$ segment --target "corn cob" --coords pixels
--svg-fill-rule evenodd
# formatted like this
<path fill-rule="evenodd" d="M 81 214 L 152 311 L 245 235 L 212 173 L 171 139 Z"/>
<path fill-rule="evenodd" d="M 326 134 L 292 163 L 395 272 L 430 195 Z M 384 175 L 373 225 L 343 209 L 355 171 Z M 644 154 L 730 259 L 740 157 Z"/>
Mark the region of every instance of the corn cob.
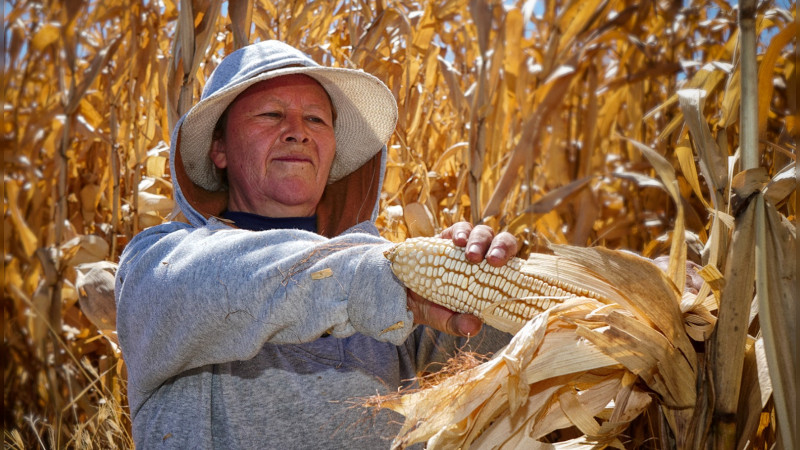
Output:
<path fill-rule="evenodd" d="M 384 254 L 390 260 L 393 273 L 408 288 L 425 298 L 456 312 L 474 314 L 490 325 L 505 331 L 514 332 L 535 315 L 570 298 L 587 297 L 599 299 L 601 295 L 551 276 L 530 274 L 522 270 L 527 261 L 514 257 L 505 266 L 495 267 L 484 261 L 476 263 L 467 262 L 464 249 L 455 245 L 451 240 L 435 238 L 411 238 L 397 245 Z"/>

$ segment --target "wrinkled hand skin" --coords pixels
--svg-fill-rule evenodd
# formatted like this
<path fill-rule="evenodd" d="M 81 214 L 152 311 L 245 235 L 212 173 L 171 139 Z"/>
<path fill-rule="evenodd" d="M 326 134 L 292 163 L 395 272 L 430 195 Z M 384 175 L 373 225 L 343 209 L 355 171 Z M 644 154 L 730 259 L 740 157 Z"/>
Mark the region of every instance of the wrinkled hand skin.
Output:
<path fill-rule="evenodd" d="M 473 263 L 478 263 L 485 259 L 492 266 L 502 266 L 515 256 L 518 250 L 518 245 L 515 237 L 509 233 L 503 232 L 496 234 L 490 227 L 483 225 L 473 226 L 467 222 L 459 222 L 445 229 L 438 237 L 446 239 L 452 239 L 455 244 L 465 248 L 467 260 Z M 479 318 L 473 315 L 457 313 L 423 298 L 409 289 L 407 301 L 408 309 L 413 312 L 415 324 L 422 324 L 456 336 L 474 336 L 480 331 L 482 324 Z"/>
<path fill-rule="evenodd" d="M 684 288 L 684 292 L 689 292 L 693 294 L 697 294 L 702 286 L 704 281 L 697 271 L 701 269 L 699 265 L 691 261 L 686 260 L 686 282 Z M 653 263 L 663 271 L 668 273 L 669 261 L 669 256 L 660 256 L 654 259 Z"/>

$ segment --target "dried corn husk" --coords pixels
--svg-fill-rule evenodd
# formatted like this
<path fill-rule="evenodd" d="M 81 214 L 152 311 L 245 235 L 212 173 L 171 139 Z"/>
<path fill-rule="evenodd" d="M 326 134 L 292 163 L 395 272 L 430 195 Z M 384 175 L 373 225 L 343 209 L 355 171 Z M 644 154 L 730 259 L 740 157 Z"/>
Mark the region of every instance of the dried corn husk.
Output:
<path fill-rule="evenodd" d="M 382 399 L 381 406 L 402 413 L 406 419 L 392 447 L 401 448 L 426 440 L 429 448 L 467 448 L 473 445 L 480 448 L 586 448 L 598 445 L 623 448 L 618 438 L 630 422 L 645 410 L 654 398 L 669 408 L 692 408 L 695 402 L 696 355 L 687 336 L 680 307 L 682 298 L 675 286 L 660 270 L 644 259 L 628 253 L 554 245 L 555 255 L 531 255 L 524 270 L 557 277 L 567 283 L 580 283 L 591 291 L 604 293 L 601 299 L 578 297 L 566 301 L 535 316 L 518 331 L 509 344 L 488 361 L 471 369 L 458 372 L 436 385 L 392 399 Z M 584 433 L 583 438 L 550 445 L 537 440 L 555 430 L 574 426 Z M 689 299 L 694 311 L 707 312 L 702 303 Z"/>

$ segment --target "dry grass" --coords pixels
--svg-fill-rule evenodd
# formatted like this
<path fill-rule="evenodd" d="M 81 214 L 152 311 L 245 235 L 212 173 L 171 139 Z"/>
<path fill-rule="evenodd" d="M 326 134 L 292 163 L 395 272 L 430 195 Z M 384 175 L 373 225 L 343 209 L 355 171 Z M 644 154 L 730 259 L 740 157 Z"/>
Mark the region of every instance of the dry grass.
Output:
<path fill-rule="evenodd" d="M 793 417 L 795 354 L 779 347 L 793 336 L 794 298 L 781 297 L 796 265 L 793 228 L 797 210 L 795 167 L 797 151 L 795 10 L 769 0 L 759 5 L 756 13 L 758 113 L 756 172 L 745 172 L 731 159 L 741 144 L 741 72 L 736 9 L 724 0 L 682 6 L 681 2 L 612 0 L 498 2 L 485 0 L 293 2 L 284 0 L 222 3 L 208 0 L 185 2 L 151 2 L 93 1 L 10 1 L 5 5 L 4 144 L 4 440 L 9 447 L 131 447 L 123 362 L 115 348 L 86 317 L 78 301 L 76 265 L 96 261 L 116 261 L 127 240 L 143 228 L 163 221 L 173 207 L 167 161 L 170 128 L 195 100 L 219 57 L 245 42 L 273 38 L 286 40 L 325 64 L 361 68 L 385 80 L 397 97 L 401 118 L 392 139 L 379 226 L 390 240 L 434 232 L 458 220 L 482 222 L 518 235 L 525 254 L 543 250 L 545 242 L 634 250 L 650 257 L 672 252 L 674 262 L 683 249 L 679 235 L 685 234 L 687 258 L 716 269 L 728 280 L 714 285 L 719 291 L 722 338 L 695 337 L 700 359 L 696 441 L 734 439 L 736 447 L 767 448 L 780 440 L 780 417 Z M 631 446 L 670 444 L 657 406 L 630 425 Z M 755 286 L 759 286 L 760 310 L 742 325 L 722 317 L 724 308 L 750 312 Z M 773 394 L 761 399 L 757 373 L 770 360 Z M 712 422 L 733 426 L 733 434 L 708 427 Z"/>

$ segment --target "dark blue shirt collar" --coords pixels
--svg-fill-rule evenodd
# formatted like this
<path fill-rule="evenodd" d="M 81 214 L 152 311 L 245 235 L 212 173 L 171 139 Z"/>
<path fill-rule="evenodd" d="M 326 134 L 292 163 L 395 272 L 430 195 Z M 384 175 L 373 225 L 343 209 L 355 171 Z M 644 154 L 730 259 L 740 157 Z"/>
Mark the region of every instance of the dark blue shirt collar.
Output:
<path fill-rule="evenodd" d="M 233 223 L 236 227 L 253 231 L 263 231 L 277 229 L 297 229 L 309 231 L 316 233 L 317 229 L 316 224 L 316 216 L 306 217 L 273 218 L 245 212 L 226 211 L 221 214 L 222 218 Z"/>

